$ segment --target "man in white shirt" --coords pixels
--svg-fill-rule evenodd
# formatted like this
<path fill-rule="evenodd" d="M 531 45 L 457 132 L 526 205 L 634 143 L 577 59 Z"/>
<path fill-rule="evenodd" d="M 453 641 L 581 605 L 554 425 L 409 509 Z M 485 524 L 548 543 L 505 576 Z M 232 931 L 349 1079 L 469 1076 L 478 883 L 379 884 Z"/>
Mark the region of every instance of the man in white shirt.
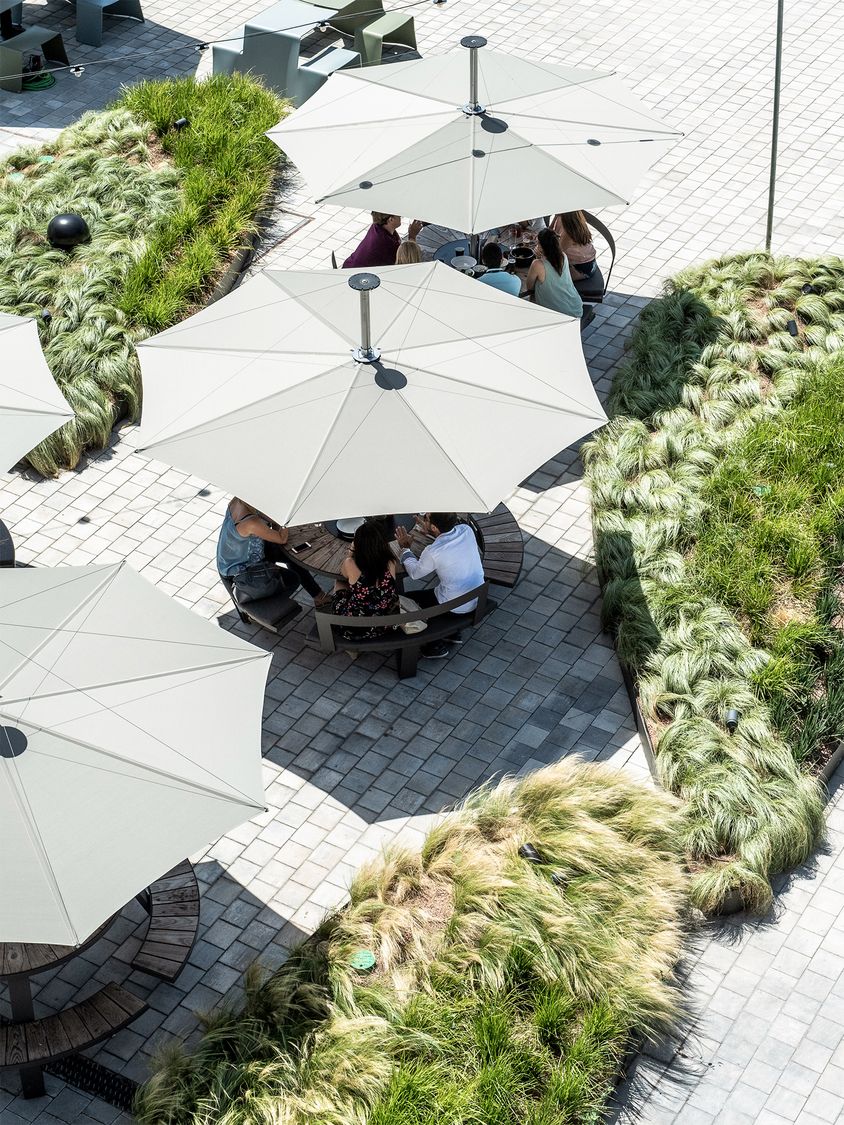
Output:
<path fill-rule="evenodd" d="M 485 245 L 481 253 L 482 264 L 488 268 L 480 277 L 478 281 L 489 286 L 518 297 L 521 291 L 521 281 L 519 277 L 502 269 L 503 255 L 501 247 L 498 243 L 492 242 Z"/>
<path fill-rule="evenodd" d="M 474 531 L 468 524 L 459 524 L 455 513 L 430 513 L 420 520 L 421 529 L 433 537 L 433 542 L 425 547 L 418 560 L 410 549 L 410 537 L 403 527 L 396 528 L 396 540 L 402 549 L 400 559 L 407 574 L 414 581 L 436 574 L 438 581 L 434 589 L 413 590 L 411 595 L 423 607 L 448 602 L 484 584 L 483 567 Z M 434 659 L 442 658 L 448 655 L 448 646 L 442 642 L 435 642 L 423 648 L 421 656 Z M 473 612 L 478 602 L 474 599 L 450 612 L 456 617 Z"/>

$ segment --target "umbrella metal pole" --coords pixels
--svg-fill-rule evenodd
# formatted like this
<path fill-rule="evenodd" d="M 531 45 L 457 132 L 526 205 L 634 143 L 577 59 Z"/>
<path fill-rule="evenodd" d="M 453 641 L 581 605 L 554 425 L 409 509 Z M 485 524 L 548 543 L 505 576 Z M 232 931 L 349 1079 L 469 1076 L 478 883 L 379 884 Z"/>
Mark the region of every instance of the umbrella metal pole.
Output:
<path fill-rule="evenodd" d="M 784 0 L 778 0 L 775 58 L 775 70 L 770 172 L 765 248 L 767 252 L 771 250 L 776 179 L 778 140 L 782 64 L 782 48 L 784 13 Z"/>
<path fill-rule="evenodd" d="M 487 45 L 487 40 L 481 36 L 466 36 L 460 40 L 461 46 L 469 49 L 470 69 L 470 95 L 469 100 L 462 111 L 468 115 L 482 115 L 486 108 L 479 103 L 478 76 L 478 50 Z"/>
<path fill-rule="evenodd" d="M 351 276 L 348 283 L 353 290 L 359 293 L 360 303 L 361 346 L 353 351 L 353 356 L 357 362 L 366 363 L 375 363 L 380 357 L 380 351 L 372 345 L 371 335 L 370 292 L 380 286 L 380 280 L 377 275 L 369 273 L 358 273 Z"/>

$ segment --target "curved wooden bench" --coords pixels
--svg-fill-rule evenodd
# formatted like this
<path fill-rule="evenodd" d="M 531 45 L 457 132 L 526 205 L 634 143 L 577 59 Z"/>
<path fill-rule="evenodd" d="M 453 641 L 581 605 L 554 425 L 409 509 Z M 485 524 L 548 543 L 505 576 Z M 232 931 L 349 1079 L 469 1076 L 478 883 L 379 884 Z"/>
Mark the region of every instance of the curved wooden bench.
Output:
<path fill-rule="evenodd" d="M 473 514 L 468 517 L 481 539 L 479 546 L 482 556 L 485 576 L 489 582 L 512 588 L 519 578 L 524 558 L 524 548 L 522 532 L 515 517 L 502 502 L 489 514 Z"/>
<path fill-rule="evenodd" d="M 452 600 L 411 613 L 368 617 L 355 617 L 331 614 L 320 610 L 316 611 L 316 624 L 307 637 L 308 643 L 324 652 L 347 651 L 396 651 L 399 678 L 407 678 L 415 675 L 421 647 L 434 641 L 443 640 L 480 623 L 484 616 L 497 606 L 488 597 L 488 582 L 482 585 Z M 425 620 L 429 625 L 424 631 L 408 635 L 398 628 L 390 636 L 348 640 L 340 635 L 339 628 L 364 629 L 375 626 L 383 628 L 416 620 Z M 475 610 L 459 617 L 451 616 L 451 610 L 477 598 Z M 409 591 L 407 596 L 412 597 L 414 591 Z"/>
<path fill-rule="evenodd" d="M 145 939 L 132 962 L 133 967 L 167 981 L 175 980 L 188 958 L 195 942 L 199 921 L 200 902 L 198 885 L 192 865 L 187 859 L 150 885 L 143 899 L 150 916 Z"/>
<path fill-rule="evenodd" d="M 0 1025 L 0 1070 L 19 1069 L 25 1097 L 41 1096 L 44 1091 L 41 1067 L 64 1056 L 84 1050 L 122 1029 L 147 1008 L 143 1000 L 114 983 L 109 983 L 85 1000 L 63 1011 L 41 1019 Z"/>

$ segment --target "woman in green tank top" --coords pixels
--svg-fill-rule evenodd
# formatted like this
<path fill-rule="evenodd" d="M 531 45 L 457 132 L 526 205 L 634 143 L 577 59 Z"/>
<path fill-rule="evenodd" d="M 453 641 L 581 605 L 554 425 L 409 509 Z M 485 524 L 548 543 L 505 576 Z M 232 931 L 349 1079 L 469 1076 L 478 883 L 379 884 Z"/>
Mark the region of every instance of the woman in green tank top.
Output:
<path fill-rule="evenodd" d="M 535 303 L 569 316 L 580 318 L 583 314 L 583 304 L 572 279 L 567 259 L 561 248 L 558 236 L 551 229 L 545 228 L 538 235 L 537 259 L 531 264 L 526 281 L 527 292 L 532 293 Z"/>

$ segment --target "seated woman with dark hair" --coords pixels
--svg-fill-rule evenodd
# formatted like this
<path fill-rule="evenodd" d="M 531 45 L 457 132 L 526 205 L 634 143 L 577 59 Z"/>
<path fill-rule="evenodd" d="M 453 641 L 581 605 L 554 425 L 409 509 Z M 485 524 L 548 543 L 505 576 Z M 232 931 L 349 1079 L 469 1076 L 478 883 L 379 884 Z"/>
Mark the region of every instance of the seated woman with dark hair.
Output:
<path fill-rule="evenodd" d="M 596 268 L 596 250 L 583 211 L 556 214 L 551 224 L 551 228 L 559 237 L 561 249 L 568 259 L 573 277 L 576 281 L 590 277 Z"/>
<path fill-rule="evenodd" d="M 396 563 L 387 539 L 378 524 L 367 521 L 356 530 L 348 556 L 341 566 L 341 577 L 335 585 L 333 614 L 352 617 L 386 616 L 400 613 L 396 575 Z M 347 640 L 373 639 L 385 635 L 397 626 L 371 627 L 365 629 L 341 628 L 342 637 Z"/>
<path fill-rule="evenodd" d="M 558 237 L 551 229 L 546 228 L 539 233 L 536 259 L 531 264 L 526 280 L 526 289 L 536 304 L 576 318 L 583 317 L 583 302 L 574 285 L 566 257 L 561 249 Z"/>

